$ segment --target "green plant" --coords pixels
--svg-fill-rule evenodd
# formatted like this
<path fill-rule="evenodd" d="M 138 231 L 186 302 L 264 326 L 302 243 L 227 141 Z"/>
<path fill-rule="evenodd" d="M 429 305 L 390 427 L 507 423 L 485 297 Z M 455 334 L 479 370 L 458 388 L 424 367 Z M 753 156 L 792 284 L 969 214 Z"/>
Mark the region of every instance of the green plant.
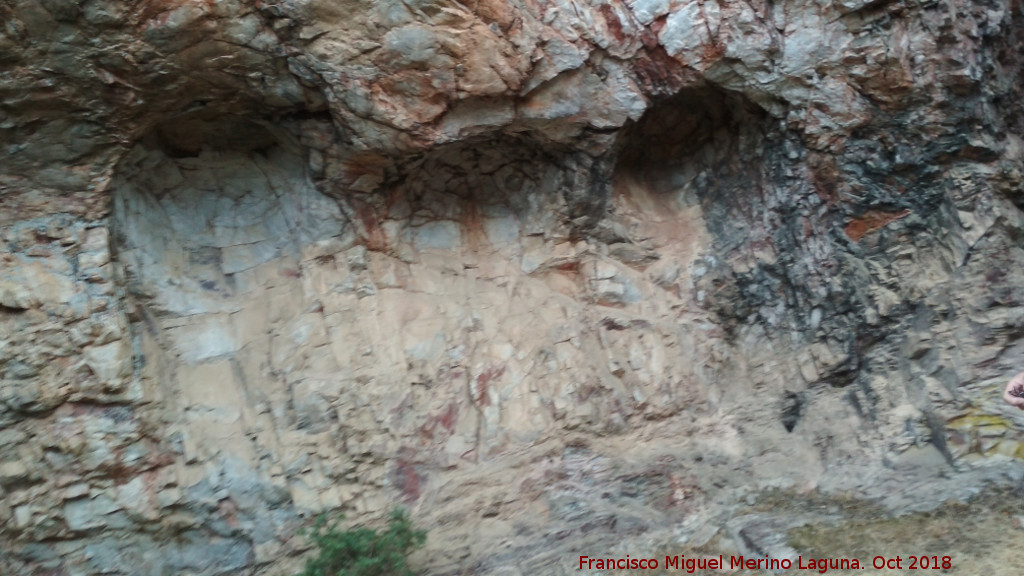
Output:
<path fill-rule="evenodd" d="M 367 528 L 340 529 L 339 524 L 343 516 L 328 524 L 326 517 L 321 515 L 307 534 L 318 550 L 316 556 L 307 560 L 305 570 L 297 576 L 414 576 L 407 563 L 408 554 L 422 546 L 426 539 L 426 531 L 413 529 L 407 514 L 402 510 L 396 509 L 391 512 L 389 524 L 385 530 L 379 531 Z"/>

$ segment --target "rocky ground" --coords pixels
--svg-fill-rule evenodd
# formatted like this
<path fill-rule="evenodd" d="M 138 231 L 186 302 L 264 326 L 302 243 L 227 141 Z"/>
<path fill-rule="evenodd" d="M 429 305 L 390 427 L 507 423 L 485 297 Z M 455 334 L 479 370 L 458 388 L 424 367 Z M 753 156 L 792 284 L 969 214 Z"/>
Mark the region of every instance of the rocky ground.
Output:
<path fill-rule="evenodd" d="M 752 558 L 751 546 L 761 545 L 763 549 L 752 557 L 790 558 L 796 573 L 824 573 L 842 576 L 856 576 L 866 574 L 949 574 L 953 575 L 1014 574 L 1019 562 L 1019 542 L 1024 533 L 1024 504 L 1019 485 L 988 489 L 966 500 L 949 500 L 934 510 L 898 514 L 862 500 L 833 496 L 770 492 L 753 499 L 746 509 L 741 509 L 733 522 L 717 531 L 709 530 L 697 546 L 690 542 L 673 542 L 651 551 L 659 553 L 660 570 L 628 571 L 624 573 L 657 575 L 686 573 L 686 569 L 664 568 L 664 555 L 678 555 L 698 559 L 724 558 L 725 569 L 695 573 L 749 575 L 773 573 L 769 570 L 729 569 L 732 557 Z M 810 568 L 812 560 L 818 565 L 821 559 L 856 559 L 864 569 Z M 934 559 L 938 559 L 939 569 L 932 569 Z M 636 548 L 635 553 L 649 552 Z"/>

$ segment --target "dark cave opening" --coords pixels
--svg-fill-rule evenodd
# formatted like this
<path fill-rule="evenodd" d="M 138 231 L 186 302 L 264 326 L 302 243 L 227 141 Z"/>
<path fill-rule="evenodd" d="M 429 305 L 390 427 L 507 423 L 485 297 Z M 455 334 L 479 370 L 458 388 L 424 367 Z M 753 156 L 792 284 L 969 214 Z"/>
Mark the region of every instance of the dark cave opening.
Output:
<path fill-rule="evenodd" d="M 656 101 L 638 122 L 624 129 L 621 135 L 615 172 L 616 178 L 628 178 L 641 181 L 655 194 L 670 194 L 688 187 L 703 198 L 721 199 L 715 191 L 741 187 L 745 182 L 747 189 L 759 162 L 751 163 L 750 151 L 757 155 L 766 113 L 742 95 L 710 86 L 703 86 L 683 90 L 675 95 Z"/>

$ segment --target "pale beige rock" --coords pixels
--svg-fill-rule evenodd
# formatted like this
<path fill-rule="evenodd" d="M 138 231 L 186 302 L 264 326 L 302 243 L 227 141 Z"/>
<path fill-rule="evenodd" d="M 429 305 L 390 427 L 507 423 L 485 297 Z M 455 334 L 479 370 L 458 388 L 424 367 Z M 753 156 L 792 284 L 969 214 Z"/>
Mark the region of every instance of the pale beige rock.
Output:
<path fill-rule="evenodd" d="M 29 470 L 25 463 L 18 461 L 0 463 L 0 485 L 4 485 L 26 480 L 29 474 Z"/>

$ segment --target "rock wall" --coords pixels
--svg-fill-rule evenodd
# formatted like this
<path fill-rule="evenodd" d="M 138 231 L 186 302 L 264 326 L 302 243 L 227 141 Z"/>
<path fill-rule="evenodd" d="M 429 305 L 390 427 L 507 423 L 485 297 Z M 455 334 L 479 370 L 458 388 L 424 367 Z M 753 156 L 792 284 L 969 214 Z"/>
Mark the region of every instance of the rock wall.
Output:
<path fill-rule="evenodd" d="M 430 574 L 547 574 L 567 570 L 574 554 L 711 537 L 751 492 L 771 487 L 856 493 L 899 510 L 927 507 L 1024 473 L 1024 420 L 999 405 L 997 387 L 1024 359 L 1024 276 L 1020 58 L 1021 6 L 1002 2 L 519 2 L 244 2 L 8 0 L 0 2 L 0 238 L 0 572 L 7 574 L 273 574 L 297 567 L 306 544 L 295 532 L 319 511 L 343 512 L 356 522 L 380 519 L 392 505 L 405 505 L 432 536 L 418 561 Z"/>

